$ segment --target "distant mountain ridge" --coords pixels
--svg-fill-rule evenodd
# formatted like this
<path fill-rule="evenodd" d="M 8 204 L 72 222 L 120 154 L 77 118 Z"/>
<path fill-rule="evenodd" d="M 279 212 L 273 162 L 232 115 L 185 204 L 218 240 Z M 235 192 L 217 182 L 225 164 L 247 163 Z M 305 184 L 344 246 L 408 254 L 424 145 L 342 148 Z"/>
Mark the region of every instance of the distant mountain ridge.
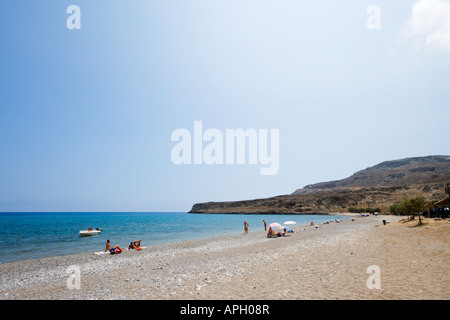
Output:
<path fill-rule="evenodd" d="M 358 207 L 377 207 L 386 212 L 393 203 L 401 201 L 407 197 L 418 196 L 423 196 L 428 200 L 438 200 L 445 196 L 444 189 L 445 183 L 450 182 L 450 156 L 439 155 L 407 158 L 398 160 L 386 161 L 360 171 L 345 179 L 308 185 L 295 191 L 291 194 L 261 199 L 224 202 L 211 202 L 194 204 L 189 213 L 223 213 L 256 214 L 260 213 L 281 214 L 316 214 L 345 212 L 349 206 Z"/>
<path fill-rule="evenodd" d="M 308 185 L 301 189 L 297 189 L 293 194 L 305 194 L 314 192 L 335 191 L 345 189 L 353 189 L 372 187 L 390 187 L 405 186 L 423 183 L 429 183 L 433 181 L 438 180 L 450 174 L 450 156 L 428 156 L 424 157 L 416 157 L 397 160 L 387 161 L 357 172 L 348 178 L 329 182 L 324 182 Z"/>

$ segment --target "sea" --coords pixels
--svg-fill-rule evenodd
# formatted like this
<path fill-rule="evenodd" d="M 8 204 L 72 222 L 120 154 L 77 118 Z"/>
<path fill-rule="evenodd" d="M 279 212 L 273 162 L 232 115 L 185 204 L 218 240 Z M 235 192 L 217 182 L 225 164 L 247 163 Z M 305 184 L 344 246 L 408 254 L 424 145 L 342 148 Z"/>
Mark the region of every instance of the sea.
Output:
<path fill-rule="evenodd" d="M 236 214 L 191 214 L 183 212 L 34 212 L 25 213 L 0 213 L 0 263 L 4 263 L 49 257 L 104 251 L 107 239 L 110 239 L 112 245 L 118 245 L 125 250 L 131 242 L 141 240 L 141 246 L 149 247 L 159 244 L 221 236 L 244 234 L 244 220 L 249 224 L 249 232 L 264 230 L 263 219 L 269 224 L 275 222 L 282 224 L 287 221 L 295 221 L 294 229 L 300 226 L 308 225 L 312 222 L 319 224 L 329 221 L 340 220 L 346 218 L 335 215 L 302 215 Z M 102 228 L 101 235 L 83 237 L 79 235 L 79 230 L 86 230 L 90 228 Z"/>

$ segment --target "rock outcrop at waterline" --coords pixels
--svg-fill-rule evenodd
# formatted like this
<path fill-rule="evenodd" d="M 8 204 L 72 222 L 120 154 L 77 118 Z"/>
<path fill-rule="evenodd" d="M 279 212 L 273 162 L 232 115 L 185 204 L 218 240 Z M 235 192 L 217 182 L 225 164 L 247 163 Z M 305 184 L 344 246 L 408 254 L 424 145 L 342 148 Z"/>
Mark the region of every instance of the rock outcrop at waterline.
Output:
<path fill-rule="evenodd" d="M 374 166 L 357 172 L 346 179 L 309 185 L 290 194 L 260 199 L 224 202 L 211 202 L 195 204 L 189 213 L 221 213 L 244 214 L 318 214 L 342 212 L 346 212 L 349 207 L 366 208 L 380 208 L 383 212 L 387 212 L 392 204 L 413 196 L 424 196 L 428 201 L 437 200 L 445 196 L 444 189 L 445 183 L 450 182 L 450 156 L 429 156 L 425 157 L 417 157 L 383 162 Z"/>

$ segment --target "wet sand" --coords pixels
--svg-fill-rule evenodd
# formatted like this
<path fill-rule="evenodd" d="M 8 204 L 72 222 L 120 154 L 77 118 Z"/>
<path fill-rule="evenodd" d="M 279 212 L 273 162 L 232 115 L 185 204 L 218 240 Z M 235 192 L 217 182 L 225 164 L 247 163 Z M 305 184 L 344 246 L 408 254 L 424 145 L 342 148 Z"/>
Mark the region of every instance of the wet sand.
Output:
<path fill-rule="evenodd" d="M 119 255 L 103 255 L 85 254 L 0 264 L 0 300 L 51 299 L 68 300 L 95 299 L 158 299 L 169 300 L 184 299 L 219 300 L 232 299 L 255 300 L 340 299 L 432 299 L 447 300 L 450 296 L 450 272 L 447 265 L 450 260 L 450 222 L 446 220 L 425 219 L 425 224 L 419 227 L 416 221 L 404 223 L 402 217 L 386 216 L 369 216 L 343 220 L 339 223 L 320 224 L 318 229 L 311 226 L 296 226 L 291 228 L 296 232 L 286 237 L 267 239 L 264 232 L 250 232 L 246 234 L 158 245 L 141 244 L 148 247 L 140 251 L 125 251 Z M 67 283 L 71 273 L 66 272 L 69 266 L 78 266 L 80 271 L 80 289 L 69 289 Z M 367 271 L 370 266 L 378 266 L 380 288 L 368 288 L 368 278 L 376 275 Z M 390 223 L 383 226 L 383 218 Z"/>

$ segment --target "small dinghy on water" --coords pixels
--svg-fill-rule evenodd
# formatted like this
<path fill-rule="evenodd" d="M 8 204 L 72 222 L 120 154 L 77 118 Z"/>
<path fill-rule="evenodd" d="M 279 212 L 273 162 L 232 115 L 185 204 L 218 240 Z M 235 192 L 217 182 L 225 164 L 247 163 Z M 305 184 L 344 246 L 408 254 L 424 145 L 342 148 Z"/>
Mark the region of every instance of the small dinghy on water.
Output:
<path fill-rule="evenodd" d="M 101 228 L 91 229 L 93 228 L 88 228 L 88 230 L 82 230 L 79 232 L 80 236 L 90 236 L 97 235 L 101 234 L 102 230 Z"/>

